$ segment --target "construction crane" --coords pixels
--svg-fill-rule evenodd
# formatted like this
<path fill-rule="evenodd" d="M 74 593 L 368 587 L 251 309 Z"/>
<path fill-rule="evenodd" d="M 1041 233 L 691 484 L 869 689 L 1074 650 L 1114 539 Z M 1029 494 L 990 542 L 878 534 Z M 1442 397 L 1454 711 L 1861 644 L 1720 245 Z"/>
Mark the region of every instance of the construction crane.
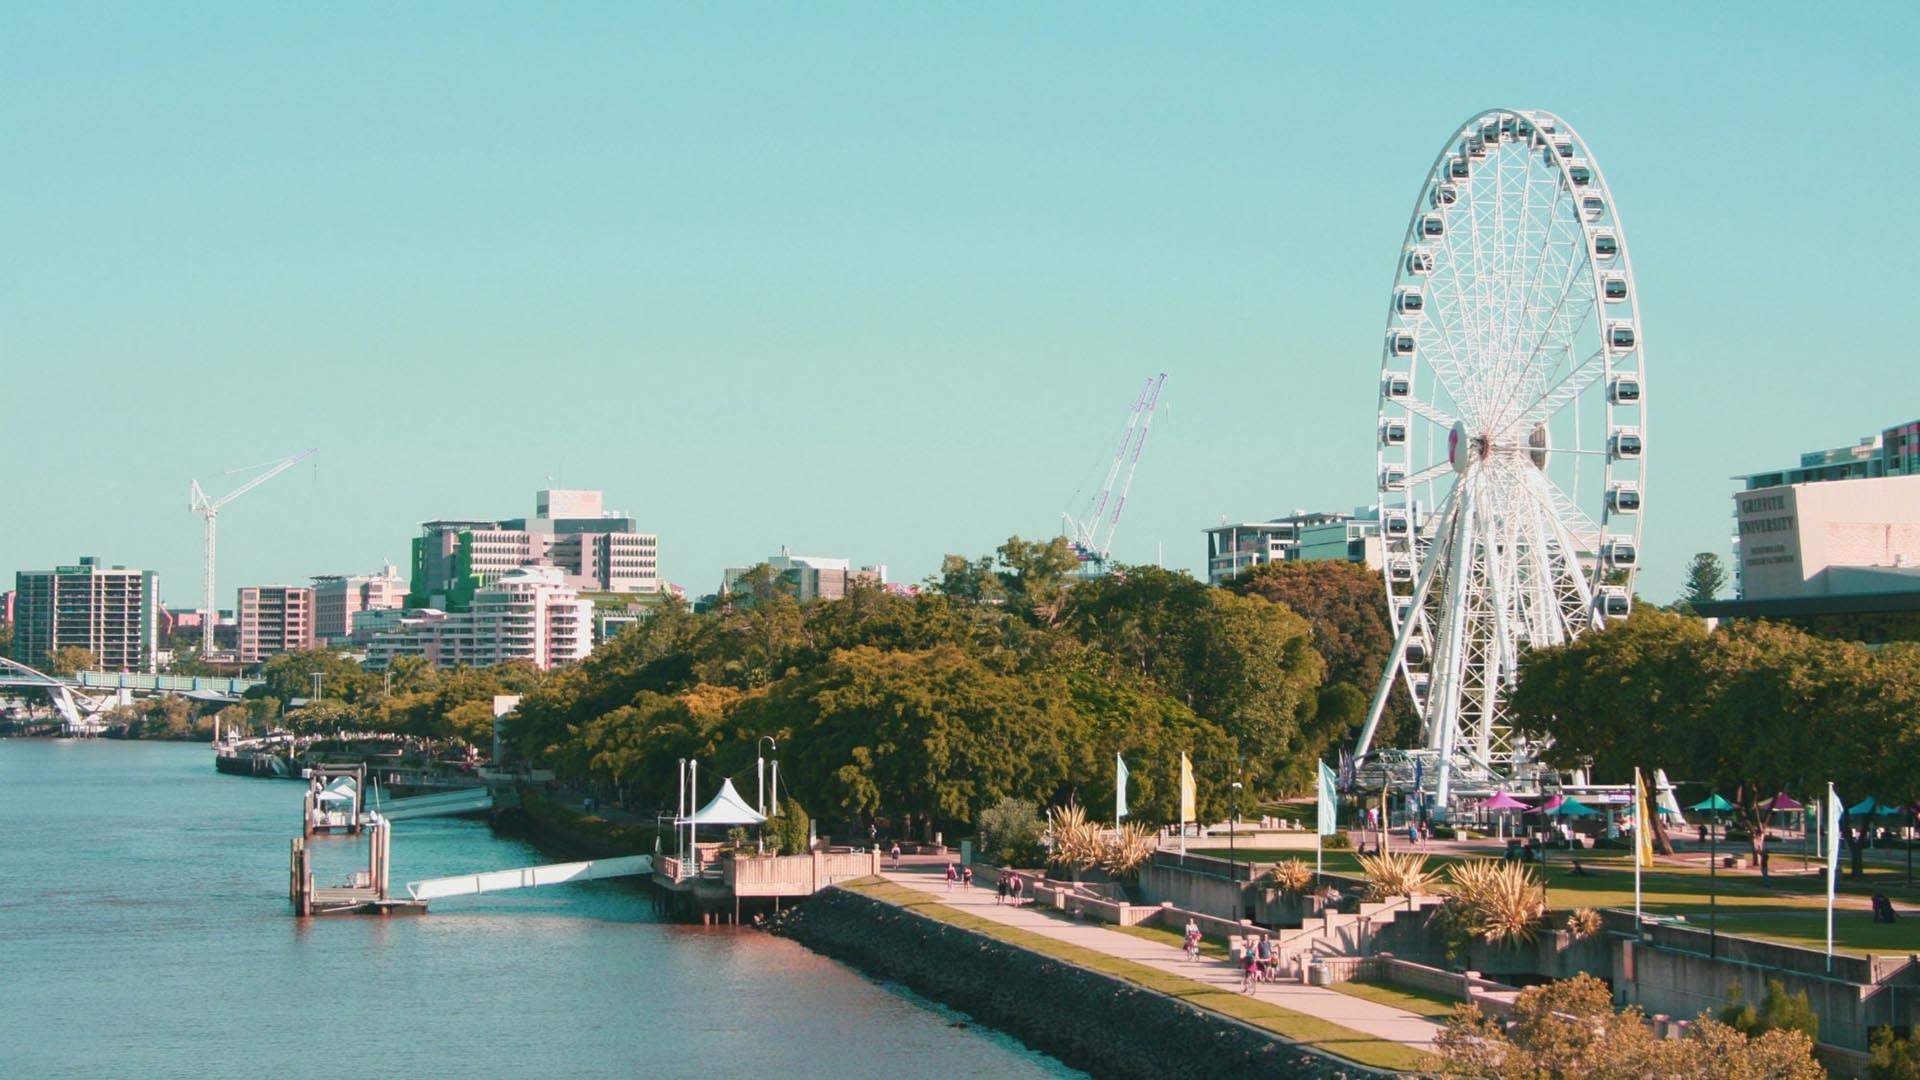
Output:
<path fill-rule="evenodd" d="M 1107 563 L 1113 541 L 1150 429 L 1167 375 L 1160 373 L 1147 379 L 1133 406 L 1100 490 L 1089 499 L 1081 517 L 1077 519 L 1071 512 L 1062 512 L 1064 532 L 1085 570 L 1098 573 Z M 1117 483 L 1119 487 L 1117 498 L 1113 492 Z"/>
<path fill-rule="evenodd" d="M 190 511 L 203 514 L 205 543 L 203 574 L 203 599 L 201 657 L 212 655 L 214 639 L 216 576 L 216 531 L 218 514 L 222 507 L 290 468 L 294 465 L 317 452 L 317 448 L 309 448 L 289 458 L 230 470 L 225 475 L 231 475 L 263 468 L 268 469 L 227 494 L 216 499 L 209 496 L 195 480 L 191 482 Z"/>

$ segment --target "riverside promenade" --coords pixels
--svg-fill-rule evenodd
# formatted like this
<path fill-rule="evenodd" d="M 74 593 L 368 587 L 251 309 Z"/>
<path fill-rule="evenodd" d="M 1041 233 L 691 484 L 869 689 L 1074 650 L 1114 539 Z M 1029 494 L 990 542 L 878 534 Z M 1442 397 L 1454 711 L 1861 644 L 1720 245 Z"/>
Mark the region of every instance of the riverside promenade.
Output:
<path fill-rule="evenodd" d="M 976 882 L 972 888 L 947 886 L 938 863 L 885 871 L 885 880 L 920 891 L 942 904 L 994 922 L 1143 965 L 1230 992 L 1239 993 L 1241 974 L 1230 962 L 1208 958 L 1188 961 L 1180 948 L 1109 929 L 1101 925 L 1072 920 L 1026 905 L 1018 907 L 996 903 L 996 892 L 991 883 Z M 1379 1039 L 1423 1051 L 1430 1050 L 1439 1025 L 1411 1012 L 1329 989 L 1286 981 L 1257 984 L 1254 996 L 1258 1000 L 1300 1012 Z"/>

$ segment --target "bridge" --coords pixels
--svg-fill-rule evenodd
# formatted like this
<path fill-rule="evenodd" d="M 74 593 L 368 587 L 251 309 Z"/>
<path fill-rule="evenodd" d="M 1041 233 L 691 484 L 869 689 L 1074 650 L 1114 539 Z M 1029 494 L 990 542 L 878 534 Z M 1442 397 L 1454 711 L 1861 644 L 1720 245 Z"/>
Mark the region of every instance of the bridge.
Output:
<path fill-rule="evenodd" d="M 415 796 L 389 801 L 376 808 L 380 815 L 390 821 L 400 821 L 418 818 L 483 813 L 493 808 L 494 800 L 490 789 L 483 787 L 472 787 Z"/>
<path fill-rule="evenodd" d="M 410 898 L 419 901 L 573 882 L 648 875 L 652 873 L 652 855 L 635 855 L 580 862 L 553 864 L 446 877 L 410 883 L 405 887 Z"/>
<path fill-rule="evenodd" d="M 63 679 L 71 685 L 85 690 L 124 690 L 137 693 L 183 694 L 198 700 L 236 702 L 249 690 L 263 683 L 260 679 L 211 676 L 183 676 L 122 672 L 83 671 Z"/>
<path fill-rule="evenodd" d="M 76 693 L 69 682 L 46 674 L 9 658 L 0 657 L 0 690 L 37 690 L 47 694 L 62 721 L 63 734 L 72 735 L 96 735 L 106 727 L 97 715 L 123 701 L 120 695 L 98 698 Z"/>

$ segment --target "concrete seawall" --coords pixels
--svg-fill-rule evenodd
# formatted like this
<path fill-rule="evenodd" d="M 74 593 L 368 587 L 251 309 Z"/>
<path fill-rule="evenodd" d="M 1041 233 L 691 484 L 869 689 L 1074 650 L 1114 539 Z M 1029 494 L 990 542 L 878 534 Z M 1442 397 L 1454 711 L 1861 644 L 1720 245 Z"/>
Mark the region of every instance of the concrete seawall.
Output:
<path fill-rule="evenodd" d="M 1290 1043 L 1271 1034 L 1158 993 L 842 889 L 831 888 L 815 896 L 786 916 L 780 931 L 800 943 L 878 978 L 894 981 L 1016 1037 L 1028 1045 L 1097 1076 L 1126 1078 L 1279 1076 L 1321 1078 L 1383 1077 L 1393 1074 L 1344 1062 Z"/>

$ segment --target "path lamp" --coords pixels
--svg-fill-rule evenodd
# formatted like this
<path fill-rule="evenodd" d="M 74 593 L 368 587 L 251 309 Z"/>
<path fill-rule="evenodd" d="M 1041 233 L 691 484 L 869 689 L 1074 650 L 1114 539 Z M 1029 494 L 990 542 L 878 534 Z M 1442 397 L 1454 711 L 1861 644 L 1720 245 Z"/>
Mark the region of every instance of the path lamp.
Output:
<path fill-rule="evenodd" d="M 762 735 L 756 745 L 756 774 L 758 809 L 763 819 L 768 818 L 767 758 L 758 752 L 763 744 L 777 754 L 777 742 L 772 736 Z M 773 779 L 773 798 L 777 808 L 777 758 L 773 763 L 772 775 Z M 764 820 L 763 820 L 757 845 L 758 850 L 764 855 Z"/>
<path fill-rule="evenodd" d="M 1243 786 L 1240 781 L 1236 780 L 1231 783 L 1229 828 L 1230 866 L 1230 879 L 1237 889 L 1238 883 L 1236 857 L 1235 853 L 1237 836 L 1237 805 L 1239 794 Z"/>

